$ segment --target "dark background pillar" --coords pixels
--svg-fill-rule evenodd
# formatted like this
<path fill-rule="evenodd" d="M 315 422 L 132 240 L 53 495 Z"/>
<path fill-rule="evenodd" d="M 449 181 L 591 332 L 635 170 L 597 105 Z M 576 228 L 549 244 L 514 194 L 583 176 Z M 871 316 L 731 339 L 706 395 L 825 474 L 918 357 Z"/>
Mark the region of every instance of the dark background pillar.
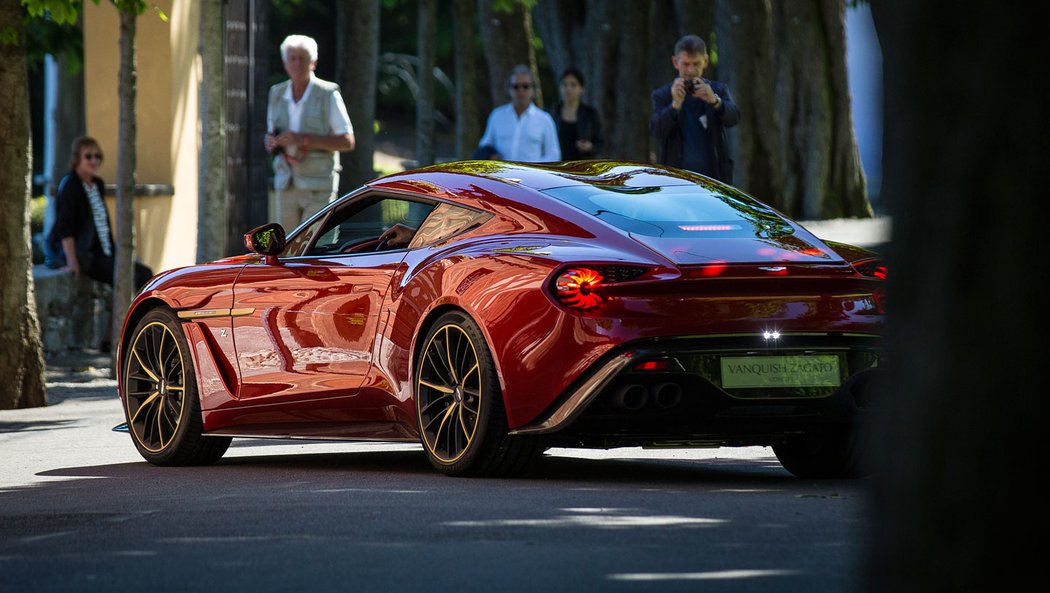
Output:
<path fill-rule="evenodd" d="M 243 234 L 252 228 L 268 221 L 269 164 L 263 144 L 267 105 L 268 85 L 267 81 L 269 42 L 269 2 L 265 0 L 228 0 L 225 9 L 226 57 L 227 182 L 228 186 L 226 254 L 231 255 L 244 253 Z"/>

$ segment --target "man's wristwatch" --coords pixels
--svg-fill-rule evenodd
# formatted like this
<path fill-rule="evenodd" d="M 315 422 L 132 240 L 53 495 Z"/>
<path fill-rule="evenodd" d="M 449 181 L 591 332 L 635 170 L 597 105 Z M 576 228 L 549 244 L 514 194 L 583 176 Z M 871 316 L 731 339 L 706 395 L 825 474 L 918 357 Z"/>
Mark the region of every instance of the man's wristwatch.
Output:
<path fill-rule="evenodd" d="M 711 105 L 716 109 L 720 107 L 722 103 L 722 100 L 720 96 L 716 95 L 715 101 Z"/>

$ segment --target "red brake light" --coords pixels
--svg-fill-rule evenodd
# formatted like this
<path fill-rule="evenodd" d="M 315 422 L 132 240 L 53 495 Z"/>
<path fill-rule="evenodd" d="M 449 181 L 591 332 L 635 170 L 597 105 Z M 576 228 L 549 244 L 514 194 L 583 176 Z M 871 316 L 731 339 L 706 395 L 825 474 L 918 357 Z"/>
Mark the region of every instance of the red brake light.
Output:
<path fill-rule="evenodd" d="M 888 276 L 888 268 L 882 260 L 873 259 L 853 264 L 856 270 L 863 275 L 879 279 L 880 280 L 886 280 Z"/>
<path fill-rule="evenodd" d="M 634 367 L 636 371 L 664 371 L 668 370 L 668 362 L 665 360 L 650 360 L 638 364 Z"/>
<path fill-rule="evenodd" d="M 693 232 L 704 232 L 727 231 L 739 230 L 741 228 L 739 225 L 717 224 L 708 224 L 704 225 L 678 225 L 681 230 Z"/>
<path fill-rule="evenodd" d="M 569 307 L 577 309 L 587 309 L 595 307 L 602 301 L 602 297 L 594 291 L 595 287 L 601 284 L 604 279 L 600 273 L 592 269 L 582 268 L 571 268 L 562 273 L 557 279 L 555 284 L 557 297 L 560 302 Z"/>

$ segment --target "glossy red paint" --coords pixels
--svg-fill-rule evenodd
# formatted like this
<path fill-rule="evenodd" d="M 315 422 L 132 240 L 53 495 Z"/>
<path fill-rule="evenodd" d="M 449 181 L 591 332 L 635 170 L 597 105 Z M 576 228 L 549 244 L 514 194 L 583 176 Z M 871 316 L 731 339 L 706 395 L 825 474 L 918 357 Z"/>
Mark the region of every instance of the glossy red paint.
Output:
<path fill-rule="evenodd" d="M 511 430 L 545 419 L 611 354 L 646 340 L 704 336 L 752 336 L 772 326 L 785 335 L 881 335 L 884 324 L 880 278 L 861 275 L 850 263 L 874 257 L 862 249 L 822 241 L 784 218 L 788 234 L 717 239 L 709 236 L 733 225 L 681 225 L 704 238 L 643 236 L 620 229 L 542 191 L 567 186 L 622 188 L 702 185 L 720 187 L 705 178 L 652 165 L 624 163 L 584 163 L 543 166 L 473 162 L 441 165 L 377 179 L 317 216 L 318 223 L 342 205 L 382 196 L 447 203 L 492 214 L 488 221 L 451 238 L 412 249 L 311 257 L 286 253 L 272 261 L 252 254 L 169 272 L 156 277 L 136 299 L 128 315 L 120 348 L 126 348 L 136 321 L 155 306 L 186 314 L 182 327 L 191 346 L 206 433 L 219 434 L 391 440 L 417 440 L 413 379 L 421 340 L 441 311 L 461 310 L 478 324 L 493 355 Z M 557 297 L 558 278 L 571 271 L 605 265 L 629 265 L 645 269 L 640 277 L 623 282 L 590 281 L 595 299 L 579 311 Z"/>

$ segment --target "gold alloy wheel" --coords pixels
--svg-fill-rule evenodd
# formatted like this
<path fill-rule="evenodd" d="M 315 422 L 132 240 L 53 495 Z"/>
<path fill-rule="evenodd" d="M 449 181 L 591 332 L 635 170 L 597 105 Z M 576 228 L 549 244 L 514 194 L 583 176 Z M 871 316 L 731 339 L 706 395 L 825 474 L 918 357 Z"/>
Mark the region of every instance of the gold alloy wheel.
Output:
<path fill-rule="evenodd" d="M 435 459 L 447 464 L 456 463 L 469 449 L 478 429 L 482 397 L 482 372 L 475 346 L 463 328 L 455 324 L 448 324 L 436 331 L 424 348 L 416 385 L 417 407 L 424 444 Z"/>
<path fill-rule="evenodd" d="M 158 453 L 165 450 L 175 436 L 183 420 L 186 407 L 186 366 L 177 338 L 168 326 L 158 321 L 153 321 L 141 328 L 130 347 L 124 384 L 126 409 L 129 427 L 136 441 L 146 450 L 152 453 Z"/>

